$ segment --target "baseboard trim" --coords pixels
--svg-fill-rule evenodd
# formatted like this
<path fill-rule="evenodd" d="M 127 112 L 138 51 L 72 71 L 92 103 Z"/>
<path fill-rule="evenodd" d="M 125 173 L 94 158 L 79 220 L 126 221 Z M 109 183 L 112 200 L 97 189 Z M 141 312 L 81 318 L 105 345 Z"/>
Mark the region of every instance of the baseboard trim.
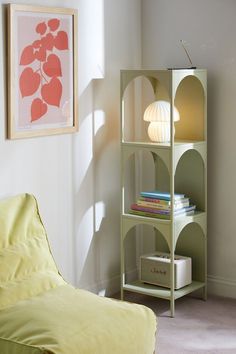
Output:
<path fill-rule="evenodd" d="M 219 296 L 232 298 L 236 298 L 236 281 L 234 281 L 234 280 L 216 276 L 210 275 L 208 275 L 208 292 L 209 294 L 213 294 Z"/>

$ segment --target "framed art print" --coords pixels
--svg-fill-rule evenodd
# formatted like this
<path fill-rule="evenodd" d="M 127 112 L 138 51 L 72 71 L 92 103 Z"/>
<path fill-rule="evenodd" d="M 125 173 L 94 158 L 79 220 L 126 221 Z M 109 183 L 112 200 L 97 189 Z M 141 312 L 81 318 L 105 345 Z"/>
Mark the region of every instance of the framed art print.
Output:
<path fill-rule="evenodd" d="M 77 109 L 77 11 L 72 9 L 40 7 L 33 6 L 8 4 L 8 61 L 8 138 L 11 139 L 75 132 L 78 128 Z"/>

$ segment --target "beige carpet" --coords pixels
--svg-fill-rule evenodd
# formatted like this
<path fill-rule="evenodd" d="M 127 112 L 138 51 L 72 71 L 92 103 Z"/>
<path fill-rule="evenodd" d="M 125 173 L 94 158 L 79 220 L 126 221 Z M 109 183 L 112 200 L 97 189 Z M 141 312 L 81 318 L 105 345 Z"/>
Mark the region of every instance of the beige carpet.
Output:
<path fill-rule="evenodd" d="M 236 354 L 236 300 L 214 297 L 209 297 L 206 302 L 201 300 L 188 297 L 182 298 L 176 301 L 176 309 L 175 318 L 169 318 L 169 302 L 151 297 L 125 292 L 125 300 L 144 304 L 152 309 L 158 315 L 158 327 L 157 337 L 156 354 L 223 354 Z"/>

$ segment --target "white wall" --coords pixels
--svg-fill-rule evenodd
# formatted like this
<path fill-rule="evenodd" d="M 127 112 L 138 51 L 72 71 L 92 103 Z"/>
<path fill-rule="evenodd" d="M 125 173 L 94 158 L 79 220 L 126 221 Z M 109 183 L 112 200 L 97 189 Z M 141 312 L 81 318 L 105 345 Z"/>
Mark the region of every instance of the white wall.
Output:
<path fill-rule="evenodd" d="M 80 134 L 74 139 L 74 172 L 76 227 L 76 252 L 77 256 L 76 263 L 76 282 L 81 286 L 98 292 L 107 294 L 119 290 L 120 278 L 120 176 L 119 120 L 120 69 L 140 67 L 141 49 L 140 12 L 140 1 L 132 0 L 127 3 L 127 0 L 118 1 L 104 0 L 104 62 L 104 78 L 96 80 L 88 85 L 81 94 L 81 98 L 86 97 L 90 102 L 81 100 L 81 121 Z M 81 65 L 81 74 L 86 64 L 86 57 Z"/>
<path fill-rule="evenodd" d="M 6 77 L 6 9 L 1 0 L 1 9 L 0 76 L 0 95 L 1 99 L 0 110 L 0 197 L 25 192 L 33 193 L 37 197 L 54 255 L 60 270 L 64 277 L 75 284 L 99 292 L 113 292 L 119 290 L 119 238 L 119 185 L 119 72 L 121 68 L 135 68 L 140 66 L 141 50 L 141 27 L 140 0 L 100 0 L 68 0 L 20 1 L 15 0 L 14 3 L 26 3 L 38 5 L 79 8 L 79 118 L 80 130 L 76 134 L 25 139 L 14 141 L 6 140 Z"/>
<path fill-rule="evenodd" d="M 235 20 L 236 4 L 234 0 L 223 1 L 219 0 L 150 0 L 142 2 L 142 63 L 144 69 L 158 69 L 170 67 L 182 67 L 190 65 L 180 43 L 181 39 L 185 41 L 194 65 L 208 70 L 208 209 L 209 213 L 208 226 L 208 263 L 209 291 L 220 295 L 236 297 L 236 223 L 235 210 L 236 190 L 235 186 L 236 174 L 236 164 L 235 160 L 236 142 L 235 136 L 236 126 L 235 112 L 236 108 L 235 94 L 236 90 L 236 49 L 235 42 L 236 24 Z"/>

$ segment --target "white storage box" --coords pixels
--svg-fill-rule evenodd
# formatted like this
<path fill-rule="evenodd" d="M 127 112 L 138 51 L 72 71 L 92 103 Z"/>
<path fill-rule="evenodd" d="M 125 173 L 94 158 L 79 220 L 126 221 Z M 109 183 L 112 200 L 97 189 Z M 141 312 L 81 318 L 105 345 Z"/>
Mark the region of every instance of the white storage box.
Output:
<path fill-rule="evenodd" d="M 170 254 L 161 252 L 154 252 L 156 253 L 147 254 L 140 257 L 140 280 L 143 282 L 170 288 Z M 175 283 L 175 289 L 181 288 L 191 283 L 192 281 L 192 273 L 191 258 L 177 255 L 175 255 L 174 265 Z"/>

